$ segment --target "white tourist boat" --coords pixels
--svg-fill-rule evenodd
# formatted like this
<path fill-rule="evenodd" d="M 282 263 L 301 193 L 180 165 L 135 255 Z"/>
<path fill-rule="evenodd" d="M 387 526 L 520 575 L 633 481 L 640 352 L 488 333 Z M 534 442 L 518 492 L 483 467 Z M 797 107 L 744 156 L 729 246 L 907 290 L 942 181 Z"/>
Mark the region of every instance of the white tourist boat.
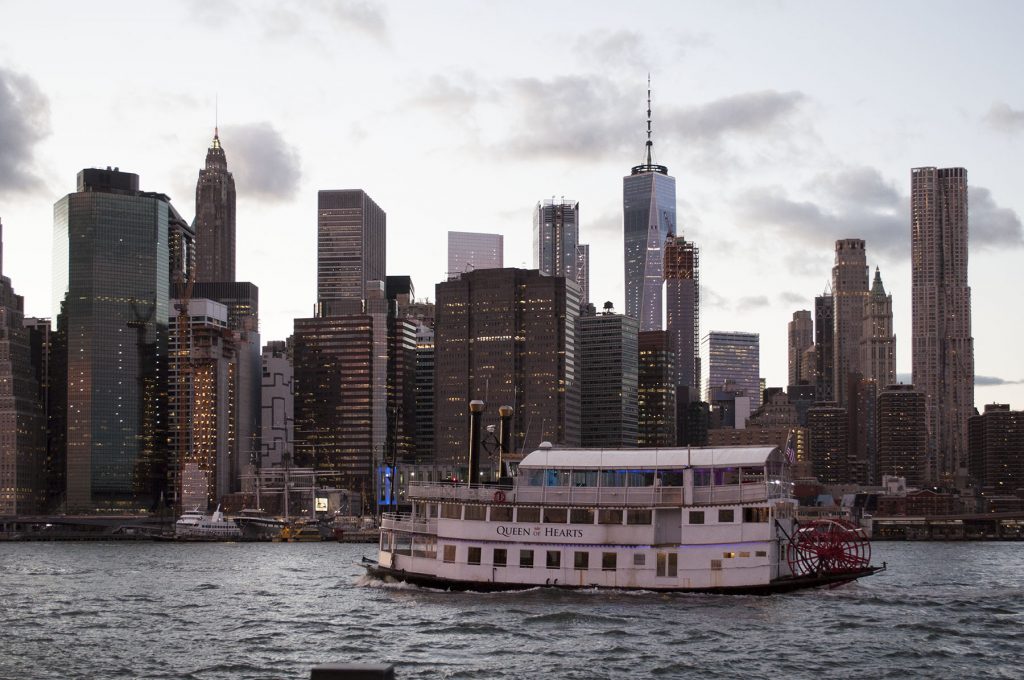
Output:
<path fill-rule="evenodd" d="M 511 486 L 410 483 L 411 514 L 387 514 L 382 519 L 378 559 L 364 564 L 372 576 L 440 588 L 476 590 L 506 590 L 542 586 L 689 591 L 768 593 L 851 581 L 885 568 L 870 566 L 870 544 L 861 530 L 837 520 L 826 520 L 799 527 L 795 517 L 796 501 L 790 498 L 789 459 L 778 446 L 609 450 L 557 449 L 546 443 L 523 459 Z"/>
<path fill-rule="evenodd" d="M 216 510 L 210 515 L 206 515 L 197 510 L 184 512 L 175 525 L 175 538 L 185 540 L 237 540 L 242 538 L 241 531 L 237 523 L 233 520 L 225 518 L 218 505 Z"/>

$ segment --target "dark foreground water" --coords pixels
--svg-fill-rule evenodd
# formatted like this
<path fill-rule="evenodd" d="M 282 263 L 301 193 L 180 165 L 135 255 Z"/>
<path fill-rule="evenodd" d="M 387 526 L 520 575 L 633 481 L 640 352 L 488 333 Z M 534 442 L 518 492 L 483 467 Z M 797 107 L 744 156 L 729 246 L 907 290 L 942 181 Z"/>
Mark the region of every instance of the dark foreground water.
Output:
<path fill-rule="evenodd" d="M 841 588 L 770 597 L 671 595 L 647 593 L 533 591 L 503 594 L 459 594 L 366 583 L 355 563 L 374 546 L 326 544 L 0 543 L 0 678 L 16 680 L 35 678 L 308 678 L 310 666 L 331 660 L 396 663 L 399 678 L 616 678 L 673 677 L 939 678 L 1024 676 L 1024 543 L 876 543 L 875 562 L 888 561 L 890 571 Z"/>

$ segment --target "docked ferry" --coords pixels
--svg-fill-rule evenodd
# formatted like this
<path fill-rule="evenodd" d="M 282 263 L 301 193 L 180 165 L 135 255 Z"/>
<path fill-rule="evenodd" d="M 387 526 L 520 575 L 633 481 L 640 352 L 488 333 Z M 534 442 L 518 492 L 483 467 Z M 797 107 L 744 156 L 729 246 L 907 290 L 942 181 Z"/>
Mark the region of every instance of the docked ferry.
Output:
<path fill-rule="evenodd" d="M 609 450 L 559 449 L 547 443 L 523 458 L 510 485 L 411 483 L 408 490 L 412 512 L 383 516 L 377 561 L 367 560 L 365 566 L 372 577 L 452 590 L 513 590 L 540 586 L 747 593 L 768 593 L 849 582 L 885 568 L 870 566 L 870 545 L 862 530 L 841 520 L 824 520 L 800 527 L 796 520 L 796 501 L 790 497 L 789 459 L 778 446 Z"/>

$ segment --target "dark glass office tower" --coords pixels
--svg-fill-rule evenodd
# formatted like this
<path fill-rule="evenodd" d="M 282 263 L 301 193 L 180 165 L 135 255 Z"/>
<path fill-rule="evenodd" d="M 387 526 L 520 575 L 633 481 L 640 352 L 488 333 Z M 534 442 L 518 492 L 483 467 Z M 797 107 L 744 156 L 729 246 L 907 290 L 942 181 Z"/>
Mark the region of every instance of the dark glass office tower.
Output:
<path fill-rule="evenodd" d="M 66 336 L 68 409 L 67 416 L 67 511 L 88 512 L 107 510 L 133 511 L 154 507 L 166 487 L 166 382 L 169 267 L 168 237 L 169 201 L 167 195 L 139 191 L 138 175 L 108 169 L 85 169 L 78 174 L 77 191 L 59 200 L 54 206 L 54 309 L 63 310 L 59 321 Z"/>
<path fill-rule="evenodd" d="M 43 474 L 46 450 L 44 409 L 32 361 L 29 330 L 24 327 L 24 302 L 22 296 L 15 294 L 10 279 L 2 275 L 2 225 L 0 225 L 0 515 L 31 514 L 40 511 L 45 495 L 45 482 Z"/>
<path fill-rule="evenodd" d="M 663 249 L 668 233 L 677 233 L 675 179 L 668 175 L 667 166 L 653 164 L 652 157 L 650 94 L 648 89 L 648 124 L 645 162 L 632 168 L 631 174 L 623 178 L 624 252 L 625 278 L 625 314 L 638 320 L 641 332 L 662 330 Z"/>
<path fill-rule="evenodd" d="M 317 297 L 319 306 L 317 316 L 336 316 L 346 314 L 363 314 L 363 303 L 369 297 L 367 285 L 369 281 L 385 281 L 386 243 L 386 214 L 363 190 L 322 190 L 318 195 Z"/>
<path fill-rule="evenodd" d="M 194 228 L 197 242 L 196 277 L 199 282 L 234 282 L 235 276 L 236 191 L 233 176 L 227 169 L 226 156 L 220 142 L 217 129 L 207 153 L 205 168 L 200 170 L 196 190 L 196 213 Z"/>

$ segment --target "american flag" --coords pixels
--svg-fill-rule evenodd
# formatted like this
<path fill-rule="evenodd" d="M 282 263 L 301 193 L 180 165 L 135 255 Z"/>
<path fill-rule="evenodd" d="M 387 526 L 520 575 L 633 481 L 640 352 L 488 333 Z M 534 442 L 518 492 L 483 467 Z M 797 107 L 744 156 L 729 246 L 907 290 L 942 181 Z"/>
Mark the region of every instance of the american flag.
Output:
<path fill-rule="evenodd" d="M 791 430 L 789 434 L 788 434 L 785 446 L 785 451 L 787 458 L 791 464 L 796 463 L 796 456 L 794 438 Z"/>

